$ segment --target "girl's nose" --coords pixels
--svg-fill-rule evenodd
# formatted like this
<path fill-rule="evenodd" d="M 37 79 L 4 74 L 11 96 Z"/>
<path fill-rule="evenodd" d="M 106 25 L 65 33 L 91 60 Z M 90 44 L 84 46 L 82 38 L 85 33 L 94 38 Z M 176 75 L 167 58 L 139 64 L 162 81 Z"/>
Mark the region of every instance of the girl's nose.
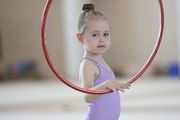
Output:
<path fill-rule="evenodd" d="M 102 37 L 98 40 L 101 42 L 104 42 L 104 39 Z"/>

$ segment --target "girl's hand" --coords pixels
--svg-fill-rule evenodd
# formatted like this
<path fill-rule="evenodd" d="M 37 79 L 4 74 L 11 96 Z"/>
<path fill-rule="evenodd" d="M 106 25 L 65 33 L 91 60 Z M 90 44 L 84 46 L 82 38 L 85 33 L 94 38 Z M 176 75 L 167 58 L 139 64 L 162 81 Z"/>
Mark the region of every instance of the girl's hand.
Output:
<path fill-rule="evenodd" d="M 125 83 L 121 83 L 117 81 L 112 80 L 108 80 L 106 81 L 107 87 L 107 88 L 115 92 L 118 91 L 125 92 L 124 89 L 130 89 L 130 84 Z"/>

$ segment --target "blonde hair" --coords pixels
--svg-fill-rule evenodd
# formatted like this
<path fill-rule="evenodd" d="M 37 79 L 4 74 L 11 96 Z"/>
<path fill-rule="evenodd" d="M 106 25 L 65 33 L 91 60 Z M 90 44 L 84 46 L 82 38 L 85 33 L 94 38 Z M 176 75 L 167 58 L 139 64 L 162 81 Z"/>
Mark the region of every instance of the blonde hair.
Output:
<path fill-rule="evenodd" d="M 82 9 L 84 12 L 79 16 L 78 25 L 78 31 L 81 35 L 83 33 L 86 26 L 86 23 L 89 21 L 87 20 L 98 19 L 108 20 L 108 19 L 104 14 L 100 12 L 95 10 L 94 7 L 94 5 L 92 4 L 84 4 L 82 8 Z"/>

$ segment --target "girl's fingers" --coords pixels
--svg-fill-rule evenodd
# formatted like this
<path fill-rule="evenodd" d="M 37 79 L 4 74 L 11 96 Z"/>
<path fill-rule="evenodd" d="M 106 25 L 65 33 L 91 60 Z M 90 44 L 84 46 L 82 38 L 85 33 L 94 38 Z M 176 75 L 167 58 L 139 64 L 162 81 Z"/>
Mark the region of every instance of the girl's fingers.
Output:
<path fill-rule="evenodd" d="M 128 86 L 126 85 L 122 85 L 124 86 L 119 86 L 119 90 L 120 90 L 124 92 L 123 88 L 124 89 L 130 89 L 130 88 L 129 84 Z"/>
<path fill-rule="evenodd" d="M 114 93 L 118 90 L 115 88 L 111 89 L 115 92 Z"/>
<path fill-rule="evenodd" d="M 120 86 L 121 89 L 129 89 L 131 87 L 127 86 Z"/>
<path fill-rule="evenodd" d="M 126 92 L 124 90 L 120 88 L 119 91 L 124 92 Z"/>
<path fill-rule="evenodd" d="M 107 87 L 110 89 L 115 93 L 118 91 L 125 92 L 124 89 L 130 89 L 130 87 L 131 85 L 127 83 L 122 83 L 118 84 L 114 85 L 116 84 L 113 85 L 113 83 L 111 87 Z"/>
<path fill-rule="evenodd" d="M 129 86 L 125 86 L 124 89 L 130 89 L 130 87 Z"/>

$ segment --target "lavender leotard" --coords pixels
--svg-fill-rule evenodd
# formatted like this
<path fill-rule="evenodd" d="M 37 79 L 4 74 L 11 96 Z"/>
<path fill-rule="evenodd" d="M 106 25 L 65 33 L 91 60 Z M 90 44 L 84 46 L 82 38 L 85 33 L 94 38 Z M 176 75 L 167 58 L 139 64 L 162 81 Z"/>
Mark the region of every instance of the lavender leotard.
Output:
<path fill-rule="evenodd" d="M 91 103 L 88 103 L 88 110 L 87 115 L 85 120 L 118 120 L 118 119 L 120 115 L 120 96 L 119 92 L 114 93 L 104 94 L 102 96 L 95 101 Z M 97 62 L 92 59 L 86 57 L 81 60 L 86 59 L 87 59 L 91 61 L 99 68 L 100 72 L 100 73 L 97 79 L 95 80 L 94 85 L 95 86 L 99 84 L 100 84 L 106 80 L 111 79 L 111 80 L 115 80 L 115 76 L 113 72 L 111 72 L 106 69 L 101 65 Z"/>

